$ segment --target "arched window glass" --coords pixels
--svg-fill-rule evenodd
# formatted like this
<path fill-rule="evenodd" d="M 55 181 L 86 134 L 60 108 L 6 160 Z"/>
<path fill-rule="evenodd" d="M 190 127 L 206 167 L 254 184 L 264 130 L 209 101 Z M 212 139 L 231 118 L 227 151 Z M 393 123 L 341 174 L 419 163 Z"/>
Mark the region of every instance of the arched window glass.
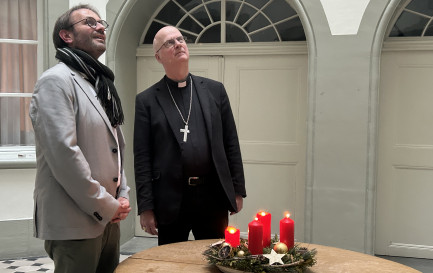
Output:
<path fill-rule="evenodd" d="M 190 43 L 221 43 L 244 42 L 271 42 L 294 41 L 305 41 L 306 37 L 299 17 L 296 12 L 289 4 L 286 0 L 169 0 L 164 3 L 162 7 L 153 18 L 146 34 L 143 44 L 151 44 L 156 33 L 162 26 L 172 25 L 177 27 L 187 37 Z"/>
<path fill-rule="evenodd" d="M 388 37 L 416 37 L 433 36 L 433 1 L 429 0 L 413 0 L 408 2 L 406 6 L 401 13 L 395 23 Z"/>

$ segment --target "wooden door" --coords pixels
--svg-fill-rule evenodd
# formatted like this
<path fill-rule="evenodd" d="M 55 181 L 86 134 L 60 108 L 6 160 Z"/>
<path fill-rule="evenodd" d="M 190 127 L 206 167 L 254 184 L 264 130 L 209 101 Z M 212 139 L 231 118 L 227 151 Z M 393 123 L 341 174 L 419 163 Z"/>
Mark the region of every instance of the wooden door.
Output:
<path fill-rule="evenodd" d="M 260 209 L 269 211 L 272 215 L 272 234 L 279 233 L 279 222 L 285 211 L 290 211 L 295 222 L 295 238 L 303 238 L 304 219 L 305 183 L 306 141 L 307 59 L 306 55 L 270 55 L 266 56 L 225 56 L 225 65 L 224 82 L 230 95 L 230 99 L 237 123 L 245 171 L 247 192 L 248 196 L 244 201 L 244 210 L 232 221 L 240 227 L 241 231 L 247 231 L 247 226 Z"/>
<path fill-rule="evenodd" d="M 433 236 L 431 236 L 433 221 L 431 210 L 433 205 L 433 152 L 433 51 L 385 51 L 382 56 L 381 80 L 379 106 L 380 110 L 379 115 L 378 167 L 377 188 L 376 235 L 375 254 L 426 258 L 433 258 Z"/>

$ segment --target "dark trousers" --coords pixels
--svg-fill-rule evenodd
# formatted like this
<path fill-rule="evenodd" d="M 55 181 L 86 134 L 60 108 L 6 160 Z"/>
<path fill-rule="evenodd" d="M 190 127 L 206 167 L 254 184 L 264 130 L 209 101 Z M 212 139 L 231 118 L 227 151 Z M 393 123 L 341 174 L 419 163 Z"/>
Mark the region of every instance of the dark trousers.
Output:
<path fill-rule="evenodd" d="M 120 250 L 119 242 L 120 234 L 119 223 L 108 224 L 105 229 L 103 234 L 96 238 L 91 239 L 73 240 L 49 240 L 45 241 L 45 249 L 49 256 L 54 261 L 55 269 L 54 273 L 113 273 L 119 262 Z"/>
<path fill-rule="evenodd" d="M 207 239 L 224 239 L 224 232 L 228 225 L 228 210 L 225 199 L 220 197 L 225 195 L 218 194 L 219 191 L 215 191 L 213 187 L 208 185 L 199 185 L 197 186 L 186 186 L 184 191 L 182 204 L 180 210 L 179 216 L 172 223 L 164 225 L 158 224 L 158 244 L 161 245 L 178 242 L 187 241 L 191 230 L 196 240 Z"/>

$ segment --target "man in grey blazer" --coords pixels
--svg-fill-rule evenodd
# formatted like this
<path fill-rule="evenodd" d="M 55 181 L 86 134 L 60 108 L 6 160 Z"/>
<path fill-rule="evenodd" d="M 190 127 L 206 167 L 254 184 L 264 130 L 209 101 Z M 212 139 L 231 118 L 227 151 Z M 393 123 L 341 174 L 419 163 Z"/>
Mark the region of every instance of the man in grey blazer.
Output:
<path fill-rule="evenodd" d="M 34 194 L 34 231 L 35 237 L 45 240 L 45 249 L 50 257 L 54 260 L 55 272 L 105 273 L 114 271 L 119 262 L 119 222 L 127 217 L 130 211 L 129 192 L 123 167 L 124 138 L 120 126 L 123 122 L 123 115 L 119 97 L 113 82 L 114 76 L 110 69 L 97 60 L 105 50 L 105 31 L 109 24 L 101 20 L 96 10 L 88 5 L 74 6 L 57 19 L 53 34 L 54 45 L 57 50 L 56 57 L 61 62 L 45 72 L 36 84 L 30 106 L 30 114 L 36 137 L 37 170 Z"/>
<path fill-rule="evenodd" d="M 228 224 L 228 212 L 235 213 L 241 211 L 246 194 L 242 158 L 234 119 L 226 91 L 222 83 L 189 74 L 189 52 L 184 37 L 176 27 L 168 26 L 159 30 L 155 37 L 153 44 L 156 60 L 162 64 L 166 74 L 163 79 L 136 96 L 134 139 L 135 176 L 138 208 L 142 229 L 153 235 L 158 235 L 158 244 L 164 244 L 188 240 L 188 236 L 191 230 L 196 239 L 224 238 L 224 231 Z"/>

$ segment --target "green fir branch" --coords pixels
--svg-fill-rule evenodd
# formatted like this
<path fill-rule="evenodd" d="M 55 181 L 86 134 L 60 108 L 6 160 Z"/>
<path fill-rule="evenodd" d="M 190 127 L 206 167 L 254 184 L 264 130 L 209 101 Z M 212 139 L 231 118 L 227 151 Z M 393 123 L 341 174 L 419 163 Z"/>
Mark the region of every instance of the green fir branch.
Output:
<path fill-rule="evenodd" d="M 280 265 L 269 265 L 269 260 L 262 255 L 251 255 L 248 249 L 248 241 L 244 239 L 241 239 L 239 247 L 233 248 L 223 242 L 209 246 L 203 253 L 210 264 L 227 267 L 241 271 L 257 273 L 277 273 L 284 272 L 299 273 L 304 272 L 308 267 L 312 267 L 316 262 L 315 254 L 318 252 L 314 249 L 310 250 L 297 244 L 288 251 L 282 258 L 284 264 Z M 276 235 L 271 241 L 271 246 L 263 249 L 263 254 L 270 254 L 275 244 L 279 242 L 278 236 Z M 222 248 L 226 251 L 222 255 Z M 243 255 L 239 255 L 241 251 Z M 229 248 L 229 253 L 226 252 Z"/>

